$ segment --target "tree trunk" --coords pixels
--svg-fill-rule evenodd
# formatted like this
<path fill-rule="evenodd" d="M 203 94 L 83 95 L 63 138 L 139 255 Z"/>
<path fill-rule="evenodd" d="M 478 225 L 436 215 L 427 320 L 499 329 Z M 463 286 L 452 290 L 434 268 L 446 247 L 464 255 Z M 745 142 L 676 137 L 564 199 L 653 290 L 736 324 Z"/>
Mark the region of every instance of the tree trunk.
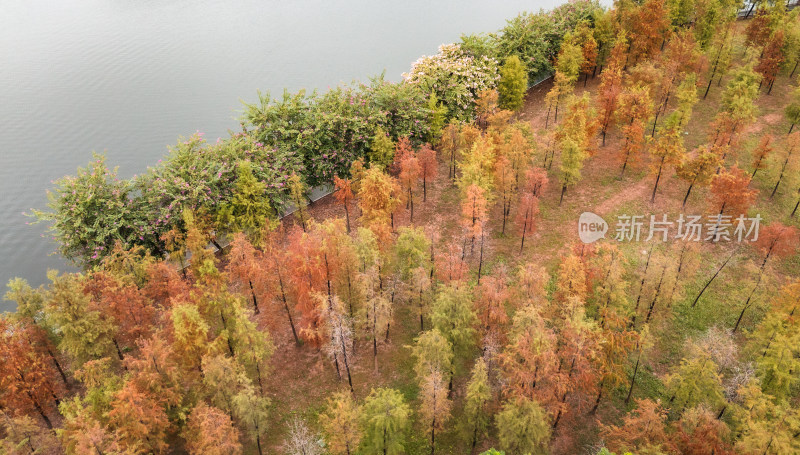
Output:
<path fill-rule="evenodd" d="M 431 429 L 431 455 L 435 455 L 435 431 L 436 417 L 434 416 L 432 420 Z"/>
<path fill-rule="evenodd" d="M 501 234 L 505 234 L 505 230 L 507 215 L 506 207 L 507 203 L 507 198 L 505 190 L 503 193 L 502 210 L 502 225 Z"/>
<path fill-rule="evenodd" d="M 647 315 L 645 320 L 645 324 L 649 323 L 659 296 L 660 294 L 666 270 L 666 264 L 662 270 L 662 274 L 654 295 L 654 297 L 649 307 Z"/>
<path fill-rule="evenodd" d="M 473 430 L 472 440 L 470 454 L 474 453 L 477 442 L 478 425 L 476 420 Z"/>
<path fill-rule="evenodd" d="M 560 96 L 558 98 L 557 96 L 556 102 L 554 114 L 554 124 L 557 123 L 558 115 L 559 100 Z"/>
<path fill-rule="evenodd" d="M 635 383 L 636 376 L 638 372 L 639 365 L 640 365 L 641 352 L 640 350 L 637 356 L 637 359 L 632 377 L 630 386 L 625 400 L 625 404 L 628 404 L 630 401 Z"/>
<path fill-rule="evenodd" d="M 560 195 L 559 206 L 560 206 L 563 201 L 564 194 L 566 193 L 567 187 L 565 183 L 562 187 L 561 196 Z"/>
<path fill-rule="evenodd" d="M 662 158 L 659 165 L 657 176 L 652 193 L 651 199 L 651 203 L 654 203 L 657 190 L 660 179 L 660 177 L 662 173 L 663 165 L 666 157 L 662 157 Z"/>
<path fill-rule="evenodd" d="M 696 177 L 695 177 L 688 188 L 682 204 L 682 208 L 685 208 L 685 206 L 688 200 L 688 198 L 695 183 L 696 179 Z"/>
<path fill-rule="evenodd" d="M 334 351 L 334 356 L 333 354 L 334 360 L 334 364 L 336 371 L 338 380 L 342 381 L 341 380 L 342 378 L 338 361 L 338 356 Z"/>
<path fill-rule="evenodd" d="M 36 409 L 47 425 L 48 429 L 52 430 L 53 428 L 52 422 L 50 420 L 37 400 L 33 396 L 30 392 L 26 392 L 29 398 L 34 405 Z"/>
<path fill-rule="evenodd" d="M 67 386 L 68 388 L 68 381 L 64 371 L 62 367 L 55 356 L 53 352 L 48 348 L 47 351 L 53 362 L 63 381 L 66 387 Z"/>
<path fill-rule="evenodd" d="M 351 393 L 354 393 L 354 391 L 348 359 L 346 351 L 346 345 L 345 347 L 344 337 L 340 336 L 340 339 L 344 363 L 348 379 L 348 381 Z"/>
<path fill-rule="evenodd" d="M 736 333 L 739 327 L 745 313 L 748 308 L 752 305 L 751 301 L 754 294 L 758 287 L 763 276 L 763 269 L 759 274 L 758 280 L 753 288 L 746 301 L 739 315 L 732 331 L 734 333 Z"/>
<path fill-rule="evenodd" d="M 770 196 L 770 200 L 774 197 L 781 182 L 790 157 L 791 157 L 791 151 L 787 156 L 782 166 L 778 181 L 777 181 L 775 186 L 772 191 Z"/>
<path fill-rule="evenodd" d="M 602 398 L 603 393 L 603 389 L 605 378 L 603 378 L 600 383 L 599 386 L 599 392 L 594 405 L 589 414 L 593 416 L 596 412 L 598 408 Z"/>
<path fill-rule="evenodd" d="M 549 129 L 548 128 L 549 118 L 550 111 L 552 106 L 553 105 L 549 104 L 546 116 L 545 130 Z"/>
<path fill-rule="evenodd" d="M 715 64 L 714 70 L 708 82 L 707 87 L 704 93 L 703 99 L 707 99 L 706 98 L 709 92 L 711 84 L 712 84 L 714 76 L 714 72 L 716 72 L 716 66 Z"/>
<path fill-rule="evenodd" d="M 290 309 L 288 305 L 281 274 L 278 271 L 279 284 L 281 292 L 282 301 L 287 314 L 290 325 L 295 342 L 298 346 L 300 343 L 299 338 L 294 324 Z"/>
<path fill-rule="evenodd" d="M 118 343 L 116 339 L 112 337 L 112 341 L 115 347 L 118 357 L 121 362 L 124 361 L 124 357 L 122 353 Z"/>
<path fill-rule="evenodd" d="M 409 191 L 410 211 L 410 222 L 414 223 L 413 222 L 414 207 L 413 198 L 413 192 L 410 186 L 409 187 Z"/>
<path fill-rule="evenodd" d="M 703 294 L 719 274 L 738 251 L 738 248 L 729 256 L 717 270 L 714 274 L 707 282 L 696 297 L 692 303 L 691 308 L 694 308 Z"/>
<path fill-rule="evenodd" d="M 649 250 L 642 278 L 640 282 L 640 288 L 638 293 L 636 302 L 630 326 L 635 328 L 635 323 L 637 314 L 641 299 L 644 284 L 646 280 L 650 260 L 652 255 L 653 248 L 652 246 L 650 250 Z"/>
<path fill-rule="evenodd" d="M 482 271 L 482 267 L 484 248 L 484 232 L 482 228 L 481 235 L 481 242 L 480 249 L 479 262 L 479 266 L 477 280 L 477 284 L 480 284 L 480 282 Z"/>
<path fill-rule="evenodd" d="M 656 113 L 655 114 L 654 122 L 651 134 L 651 137 L 655 137 L 655 133 L 657 124 L 658 118 L 660 114 L 660 109 L 657 109 Z"/>
<path fill-rule="evenodd" d="M 525 235 L 527 230 L 527 223 L 530 210 L 526 210 L 524 222 L 523 224 L 522 237 L 520 249 L 520 254 L 522 254 L 524 246 Z"/>
<path fill-rule="evenodd" d="M 346 201 L 345 200 L 344 207 L 346 218 L 346 227 L 347 233 L 350 233 L 351 231 L 350 219 L 348 205 Z"/>
<path fill-rule="evenodd" d="M 251 291 L 252 299 L 253 299 L 254 311 L 255 314 L 259 314 L 259 310 L 257 298 L 252 281 L 253 280 L 248 280 L 249 286 Z"/>

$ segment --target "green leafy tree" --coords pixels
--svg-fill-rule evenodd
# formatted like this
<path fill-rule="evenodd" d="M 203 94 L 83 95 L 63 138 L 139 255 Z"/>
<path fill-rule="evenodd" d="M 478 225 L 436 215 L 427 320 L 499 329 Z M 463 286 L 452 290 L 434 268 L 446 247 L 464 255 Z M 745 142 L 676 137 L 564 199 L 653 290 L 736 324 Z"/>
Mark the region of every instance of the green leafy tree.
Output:
<path fill-rule="evenodd" d="M 496 423 L 500 444 L 507 452 L 515 454 L 546 454 L 548 444 L 551 434 L 551 428 L 546 411 L 536 401 L 523 397 L 514 397 L 503 405 L 502 410 L 497 414 Z"/>
<path fill-rule="evenodd" d="M 444 429 L 444 425 L 451 416 L 452 402 L 448 398 L 448 391 L 441 372 L 434 370 L 427 375 L 423 380 L 421 384 L 421 402 L 420 413 L 425 420 L 425 425 L 426 431 L 430 436 L 431 455 L 435 454 L 436 442 L 436 434 Z"/>
<path fill-rule="evenodd" d="M 528 80 L 526 71 L 520 60 L 515 54 L 506 59 L 505 63 L 501 66 L 500 71 L 501 78 L 498 85 L 498 89 L 500 100 L 500 108 L 516 111 L 523 106 Z"/>
<path fill-rule="evenodd" d="M 402 394 L 396 390 L 385 388 L 372 389 L 370 394 L 364 401 L 362 415 L 362 425 L 364 429 L 363 452 L 367 455 L 399 455 L 405 453 L 404 448 L 405 434 L 410 424 L 411 408 L 406 404 Z"/>
<path fill-rule="evenodd" d="M 477 446 L 478 439 L 486 436 L 489 422 L 489 413 L 488 406 L 492 396 L 488 375 L 488 370 L 485 362 L 483 358 L 479 358 L 473 367 L 470 379 L 466 387 L 466 395 L 465 399 L 463 427 L 465 433 L 469 435 L 472 451 Z"/>
<path fill-rule="evenodd" d="M 403 227 L 397 230 L 399 234 L 394 246 L 395 258 L 395 264 L 402 280 L 410 280 L 413 271 L 417 268 L 422 267 L 426 269 L 430 269 L 430 253 L 431 243 L 424 231 L 422 227 Z"/>
<path fill-rule="evenodd" d="M 257 246 L 261 237 L 261 232 L 273 216 L 273 211 L 266 193 L 266 183 L 258 180 L 253 173 L 252 164 L 248 161 L 243 161 L 238 164 L 236 183 L 233 188 L 233 195 L 230 201 L 222 206 L 217 214 L 218 222 L 225 230 L 235 232 L 242 231 L 252 243 Z"/>
<path fill-rule="evenodd" d="M 699 351 L 686 358 L 682 359 L 677 369 L 667 377 L 666 382 L 667 389 L 671 395 L 670 403 L 678 409 L 690 408 L 703 403 L 719 408 L 724 402 L 723 388 L 718 367 L 709 354 L 703 351 Z"/>
<path fill-rule="evenodd" d="M 680 114 L 675 112 L 670 115 L 665 123 L 661 128 L 661 133 L 655 141 L 650 150 L 655 162 L 651 167 L 651 171 L 656 177 L 651 197 L 651 204 L 655 199 L 660 181 L 667 166 L 674 167 L 680 165 L 683 161 L 686 153 L 683 141 L 682 129 L 680 128 L 679 121 Z"/>
<path fill-rule="evenodd" d="M 474 345 L 476 332 L 475 327 L 478 320 L 473 308 L 471 295 L 468 289 L 451 285 L 442 288 L 433 303 L 431 317 L 433 326 L 452 344 L 454 352 L 462 353 Z"/>
<path fill-rule="evenodd" d="M 775 402 L 773 397 L 764 393 L 756 381 L 752 380 L 748 384 L 742 385 L 737 394 L 741 398 L 743 411 L 741 416 L 742 426 L 741 436 L 735 446 L 737 453 L 754 453 L 770 455 L 776 455 L 800 452 L 800 443 L 796 436 L 797 430 L 800 426 L 800 413 L 783 399 Z"/>
<path fill-rule="evenodd" d="M 412 351 L 412 355 L 415 359 L 414 371 L 415 371 L 418 381 L 422 381 L 426 377 L 433 371 L 439 371 L 446 375 L 452 370 L 453 360 L 453 352 L 452 345 L 436 328 L 424 332 L 416 338 Z"/>
<path fill-rule="evenodd" d="M 790 93 L 789 98 L 789 104 L 786 106 L 784 111 L 786 119 L 790 122 L 790 128 L 787 134 L 791 134 L 796 123 L 800 122 L 800 87 L 797 87 Z"/>
<path fill-rule="evenodd" d="M 429 131 L 426 139 L 428 143 L 435 145 L 441 136 L 447 119 L 448 109 L 442 103 L 441 104 L 433 91 L 428 99 L 427 107 L 429 111 Z"/>
<path fill-rule="evenodd" d="M 708 146 L 702 146 L 696 151 L 694 156 L 685 161 L 676 167 L 676 173 L 679 178 L 689 183 L 689 186 L 683 200 L 683 207 L 685 207 L 692 190 L 696 185 L 704 187 L 709 186 L 717 170 L 721 164 L 721 156 Z"/>
<path fill-rule="evenodd" d="M 48 193 L 49 211 L 33 210 L 33 216 L 40 222 L 49 223 L 48 231 L 58 243 L 59 252 L 65 257 L 82 266 L 87 267 L 98 265 L 102 260 L 104 254 L 112 250 L 116 242 L 122 242 L 127 249 L 138 236 L 138 231 L 135 227 L 141 214 L 131 194 L 133 189 L 128 181 L 118 179 L 116 169 L 110 170 L 106 165 L 105 156 L 95 154 L 91 163 L 85 168 L 79 168 L 76 176 L 68 176 L 56 181 L 54 190 Z"/>
<path fill-rule="evenodd" d="M 393 142 L 386 132 L 382 128 L 378 128 L 372 137 L 369 152 L 367 156 L 369 164 L 374 165 L 383 170 L 393 163 L 394 159 L 395 144 Z"/>
<path fill-rule="evenodd" d="M 349 455 L 357 449 L 363 434 L 359 422 L 361 410 L 349 392 L 337 392 L 328 399 L 325 412 L 320 415 L 320 423 L 324 431 L 329 450 L 335 455 L 345 454 Z"/>
<path fill-rule="evenodd" d="M 49 271 L 48 276 L 52 283 L 46 297 L 45 310 L 47 315 L 60 335 L 59 349 L 69 355 L 78 365 L 89 360 L 100 358 L 114 351 L 113 343 L 114 327 L 109 321 L 104 319 L 99 311 L 90 309 L 90 298 L 83 291 L 82 275 L 72 274 L 59 276 L 56 271 Z"/>
<path fill-rule="evenodd" d="M 572 98 L 569 102 L 568 113 L 566 118 L 556 135 L 557 141 L 561 150 L 561 180 L 562 187 L 560 203 L 563 197 L 569 187 L 577 183 L 581 178 L 581 172 L 584 162 L 588 155 L 590 139 L 593 135 L 592 120 L 593 115 L 588 106 L 588 94 L 580 98 Z"/>
<path fill-rule="evenodd" d="M 237 393 L 233 398 L 233 415 L 240 421 L 245 432 L 256 444 L 259 455 L 263 455 L 262 444 L 262 440 L 265 436 L 268 428 L 269 411 L 271 404 L 270 399 L 266 397 L 257 395 L 252 387 L 248 387 Z"/>
<path fill-rule="evenodd" d="M 756 373 L 762 381 L 762 388 L 768 393 L 778 398 L 784 399 L 790 397 L 792 388 L 798 381 L 797 371 L 800 371 L 800 347 L 800 333 L 793 331 L 786 331 L 781 333 L 773 333 L 769 343 L 757 360 L 756 365 Z"/>

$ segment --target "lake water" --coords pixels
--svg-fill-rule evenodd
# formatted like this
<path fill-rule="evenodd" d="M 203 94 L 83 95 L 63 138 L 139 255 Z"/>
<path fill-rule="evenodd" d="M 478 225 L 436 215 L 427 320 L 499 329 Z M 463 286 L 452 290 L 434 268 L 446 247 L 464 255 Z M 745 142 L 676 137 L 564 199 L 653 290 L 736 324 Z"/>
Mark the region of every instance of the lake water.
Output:
<path fill-rule="evenodd" d="M 420 55 L 435 53 L 439 44 L 456 41 L 462 33 L 493 32 L 520 11 L 553 8 L 559 0 L 525 1 L 450 0 L 346 1 L 296 0 L 291 1 L 147 0 L 125 1 L 93 0 L 4 0 L 0 1 L 0 253 L 0 285 L 17 275 L 36 285 L 43 283 L 47 269 L 71 270 L 60 257 L 51 254 L 56 246 L 43 236 L 44 225 L 29 226 L 23 212 L 46 206 L 46 192 L 52 182 L 90 161 L 91 151 L 106 152 L 110 166 L 119 166 L 120 176 L 129 177 L 156 163 L 178 136 L 201 131 L 212 141 L 238 126 L 242 100 L 254 102 L 257 88 L 279 96 L 283 89 L 317 88 L 323 90 L 333 85 L 382 73 L 395 82 Z M 9 302 L 0 302 L 0 310 L 9 308 Z"/>

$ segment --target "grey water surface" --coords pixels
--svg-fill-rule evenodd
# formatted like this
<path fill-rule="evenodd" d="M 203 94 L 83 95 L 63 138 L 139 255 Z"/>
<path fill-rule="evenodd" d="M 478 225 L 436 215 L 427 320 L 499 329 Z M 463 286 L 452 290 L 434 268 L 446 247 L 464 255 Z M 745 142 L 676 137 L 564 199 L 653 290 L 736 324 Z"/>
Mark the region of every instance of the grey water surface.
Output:
<path fill-rule="evenodd" d="M 92 151 L 103 152 L 122 177 L 129 177 L 157 163 L 177 137 L 201 131 L 212 141 L 237 127 L 242 101 L 255 101 L 257 88 L 279 96 L 283 89 L 322 89 L 355 79 L 364 80 L 385 70 L 387 79 L 396 81 L 420 55 L 435 53 L 439 44 L 456 41 L 462 33 L 493 32 L 522 10 L 552 9 L 560 1 L 420 0 L 381 1 L 263 0 L 1 0 L 0 5 L 0 285 L 0 296 L 5 292 L 4 283 L 17 275 L 36 285 L 46 282 L 46 269 L 72 270 L 61 257 L 52 254 L 57 247 L 46 237 L 44 225 L 30 226 L 23 212 L 47 206 L 46 191 L 54 181 L 90 161 Z M 10 303 L 0 301 L 0 310 L 11 309 Z"/>

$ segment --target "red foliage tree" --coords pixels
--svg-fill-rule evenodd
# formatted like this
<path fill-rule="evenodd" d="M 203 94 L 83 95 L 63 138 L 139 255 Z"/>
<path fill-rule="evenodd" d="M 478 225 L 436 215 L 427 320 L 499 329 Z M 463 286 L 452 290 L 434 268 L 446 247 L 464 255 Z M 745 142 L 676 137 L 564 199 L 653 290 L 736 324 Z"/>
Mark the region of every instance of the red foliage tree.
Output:
<path fill-rule="evenodd" d="M 615 113 L 617 109 L 620 94 L 622 93 L 622 68 L 613 61 L 601 72 L 600 77 L 601 80 L 597 95 L 598 115 L 597 119 L 602 137 L 602 145 L 605 146 L 606 135 L 608 131 L 614 124 L 616 118 Z"/>
<path fill-rule="evenodd" d="M 411 142 L 407 136 L 399 137 L 395 146 L 395 150 L 392 165 L 390 170 L 393 175 L 398 175 L 401 170 L 401 162 L 410 155 L 415 154 Z"/>
<path fill-rule="evenodd" d="M 412 152 L 405 153 L 400 161 L 399 166 L 400 170 L 399 177 L 401 184 L 404 188 L 404 192 L 406 196 L 406 203 L 407 209 L 410 209 L 410 221 L 413 222 L 414 206 L 413 191 L 414 187 L 421 175 L 421 167 L 417 155 Z"/>
<path fill-rule="evenodd" d="M 781 65 L 785 58 L 783 54 L 784 40 L 784 32 L 780 29 L 773 33 L 764 49 L 760 60 L 754 69 L 762 76 L 761 84 L 767 83 L 768 88 L 768 94 L 770 94 Z"/>
<path fill-rule="evenodd" d="M 753 153 L 753 172 L 750 179 L 754 178 L 757 172 L 765 167 L 765 160 L 767 157 L 773 150 L 772 144 L 773 140 L 773 136 L 769 134 L 763 135 Z"/>
<path fill-rule="evenodd" d="M 477 307 L 477 312 L 486 333 L 494 333 L 496 341 L 499 337 L 502 332 L 502 327 L 508 320 L 508 315 L 505 306 L 510 296 L 510 291 L 508 287 L 508 276 L 502 267 L 499 271 L 492 275 L 487 276 L 481 283 L 478 289 L 478 297 L 475 302 Z"/>
<path fill-rule="evenodd" d="M 152 332 L 157 316 L 157 310 L 152 303 L 138 287 L 132 284 L 125 283 L 105 272 L 94 272 L 84 284 L 84 292 L 92 296 L 89 308 L 98 312 L 113 323 L 116 332 L 112 340 L 122 361 L 122 350 L 134 348 L 137 340 L 143 337 L 148 337 Z"/>
<path fill-rule="evenodd" d="M 675 424 L 678 428 L 675 439 L 680 453 L 694 455 L 734 455 L 733 449 L 728 442 L 730 432 L 730 428 L 710 410 L 704 407 L 697 407 L 684 412 L 680 420 Z"/>
<path fill-rule="evenodd" d="M 228 257 L 228 261 L 227 270 L 232 283 L 243 289 L 245 294 L 250 294 L 255 314 L 260 313 L 259 304 L 259 300 L 264 300 L 266 288 L 265 283 L 266 279 L 260 258 L 260 254 L 247 239 L 246 235 L 240 232 L 235 234 L 231 243 L 231 247 Z"/>
<path fill-rule="evenodd" d="M 290 283 L 287 274 L 290 253 L 279 240 L 277 231 L 273 231 L 266 236 L 264 244 L 264 251 L 262 265 L 264 269 L 266 277 L 271 280 L 270 286 L 273 290 L 272 294 L 286 313 L 291 330 L 296 344 L 300 342 L 287 295 L 289 291 L 288 287 Z"/>
<path fill-rule="evenodd" d="M 290 289 L 298 312 L 300 316 L 299 324 L 301 336 L 314 345 L 318 345 L 321 341 L 316 334 L 321 322 L 319 310 L 313 296 L 313 292 L 325 292 L 325 273 L 324 260 L 318 238 L 295 228 L 287 235 L 287 248 L 286 262 L 287 280 L 291 285 Z"/>
<path fill-rule="evenodd" d="M 449 244 L 443 253 L 440 253 L 435 256 L 435 271 L 437 278 L 445 284 L 456 281 L 457 282 L 465 279 L 468 267 L 465 261 L 466 249 L 466 237 L 463 245 L 458 242 L 453 242 Z"/>
<path fill-rule="evenodd" d="M 181 300 L 190 293 L 188 283 L 184 280 L 176 269 L 168 263 L 163 261 L 159 261 L 149 265 L 147 268 L 147 281 L 142 290 L 145 296 L 161 307 L 169 307 L 171 300 Z"/>
<path fill-rule="evenodd" d="M 161 406 L 168 407 L 177 406 L 181 402 L 186 384 L 199 379 L 194 371 L 186 372 L 179 369 L 176 354 L 167 340 L 164 332 L 154 334 L 151 338 L 139 340 L 137 344 L 139 348 L 138 356 L 127 356 L 125 360 L 125 367 L 130 373 L 130 380 L 137 390 L 145 391 L 151 397 Z"/>

